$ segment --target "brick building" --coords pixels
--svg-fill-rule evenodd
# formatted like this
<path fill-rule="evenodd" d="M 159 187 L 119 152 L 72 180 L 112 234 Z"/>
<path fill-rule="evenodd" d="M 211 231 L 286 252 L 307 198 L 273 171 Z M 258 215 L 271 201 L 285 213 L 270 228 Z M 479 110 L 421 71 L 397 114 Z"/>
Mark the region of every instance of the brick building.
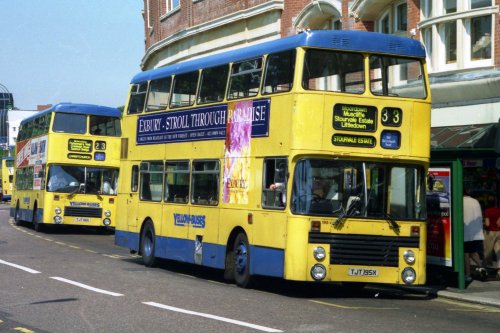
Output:
<path fill-rule="evenodd" d="M 457 155 L 465 160 L 464 165 L 472 165 L 476 169 L 465 172 L 465 179 L 469 178 L 468 173 L 477 174 L 481 177 L 495 177 L 495 155 L 467 155 L 469 150 L 484 145 L 490 137 L 494 141 L 494 131 L 500 117 L 500 0 L 286 0 L 144 0 L 145 52 L 141 65 L 144 70 L 163 66 L 183 60 L 295 34 L 300 29 L 343 29 L 373 31 L 417 38 L 425 44 L 428 54 L 428 65 L 433 101 L 432 119 L 433 135 L 432 143 L 434 156 L 444 151 L 458 151 Z"/>

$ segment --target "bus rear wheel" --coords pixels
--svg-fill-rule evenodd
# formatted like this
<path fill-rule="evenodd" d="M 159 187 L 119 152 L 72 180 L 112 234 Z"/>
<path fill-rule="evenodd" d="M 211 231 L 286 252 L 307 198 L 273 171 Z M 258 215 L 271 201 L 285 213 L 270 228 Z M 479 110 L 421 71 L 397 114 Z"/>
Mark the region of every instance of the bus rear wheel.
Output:
<path fill-rule="evenodd" d="M 155 232 L 152 224 L 149 220 L 145 225 L 142 232 L 141 237 L 141 251 L 143 262 L 146 267 L 154 267 L 156 260 L 155 255 Z"/>
<path fill-rule="evenodd" d="M 234 279 L 236 283 L 239 287 L 246 288 L 250 288 L 255 280 L 250 273 L 250 249 L 248 239 L 245 233 L 239 233 L 236 238 L 234 244 L 233 257 L 234 255 Z"/>

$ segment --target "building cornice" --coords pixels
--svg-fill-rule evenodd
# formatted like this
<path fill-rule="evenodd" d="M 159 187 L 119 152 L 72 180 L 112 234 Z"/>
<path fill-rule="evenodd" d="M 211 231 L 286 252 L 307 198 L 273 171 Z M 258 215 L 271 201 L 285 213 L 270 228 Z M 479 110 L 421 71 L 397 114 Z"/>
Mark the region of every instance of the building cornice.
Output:
<path fill-rule="evenodd" d="M 145 54 L 141 61 L 141 68 L 144 69 L 145 65 L 152 56 L 156 53 L 172 44 L 176 43 L 193 36 L 207 31 L 222 27 L 235 22 L 248 19 L 271 11 L 282 10 L 284 9 L 284 0 L 273 0 L 245 10 L 239 11 L 193 27 L 180 31 L 154 44 L 149 48 L 147 49 Z"/>
<path fill-rule="evenodd" d="M 458 12 L 434 17 L 420 21 L 417 26 L 420 30 L 439 23 L 444 23 L 450 21 L 456 21 L 456 20 L 489 15 L 496 14 L 499 12 L 499 6 L 490 6 L 492 7 L 487 7 Z"/>

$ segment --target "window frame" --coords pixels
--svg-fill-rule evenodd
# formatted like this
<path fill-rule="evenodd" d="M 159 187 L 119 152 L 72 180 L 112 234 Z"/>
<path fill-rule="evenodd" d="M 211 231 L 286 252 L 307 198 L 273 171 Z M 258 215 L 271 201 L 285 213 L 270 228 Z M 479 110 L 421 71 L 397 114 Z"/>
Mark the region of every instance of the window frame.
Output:
<path fill-rule="evenodd" d="M 221 179 L 220 170 L 220 161 L 216 159 L 200 159 L 198 160 L 194 160 L 191 162 L 191 166 L 190 170 L 191 174 L 190 187 L 190 203 L 195 205 L 210 206 L 216 206 L 219 204 L 219 200 L 221 188 L 220 179 Z M 203 197 L 199 196 L 195 199 L 195 195 L 198 195 L 199 185 L 196 184 L 198 174 L 199 175 L 213 175 L 215 178 L 217 186 L 214 197 L 209 195 Z M 215 168 L 211 169 L 209 168 L 201 170 L 194 170 L 199 164 L 204 166 L 209 165 L 214 162 Z"/>

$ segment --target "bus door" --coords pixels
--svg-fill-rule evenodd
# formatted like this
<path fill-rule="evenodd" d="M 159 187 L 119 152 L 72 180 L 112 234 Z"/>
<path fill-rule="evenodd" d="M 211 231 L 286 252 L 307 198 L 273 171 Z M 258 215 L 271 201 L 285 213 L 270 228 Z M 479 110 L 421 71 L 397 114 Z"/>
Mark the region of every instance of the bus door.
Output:
<path fill-rule="evenodd" d="M 132 165 L 131 174 L 131 190 L 128 195 L 126 199 L 127 207 L 126 206 L 127 212 L 127 219 L 128 227 L 132 230 L 136 228 L 138 223 L 138 201 L 139 197 L 138 193 L 139 179 L 139 165 Z"/>
<path fill-rule="evenodd" d="M 220 192 L 219 188 L 220 184 L 219 179 L 220 162 L 217 160 L 209 160 L 205 161 L 193 161 L 192 165 L 191 196 L 191 204 L 188 239 L 193 242 L 194 248 L 193 259 L 195 264 L 202 264 L 208 266 L 215 267 L 217 255 L 215 245 L 218 241 L 220 208 L 218 209 Z M 211 244 L 206 247 L 205 244 Z"/>
<path fill-rule="evenodd" d="M 165 164 L 164 204 L 162 209 L 163 223 L 163 233 L 169 240 L 166 257 L 172 259 L 192 262 L 192 257 L 187 253 L 191 253 L 188 246 L 188 233 L 190 221 L 189 194 L 190 175 L 189 172 L 189 161 L 167 161 Z M 190 257 L 188 261 L 187 255 Z"/>

